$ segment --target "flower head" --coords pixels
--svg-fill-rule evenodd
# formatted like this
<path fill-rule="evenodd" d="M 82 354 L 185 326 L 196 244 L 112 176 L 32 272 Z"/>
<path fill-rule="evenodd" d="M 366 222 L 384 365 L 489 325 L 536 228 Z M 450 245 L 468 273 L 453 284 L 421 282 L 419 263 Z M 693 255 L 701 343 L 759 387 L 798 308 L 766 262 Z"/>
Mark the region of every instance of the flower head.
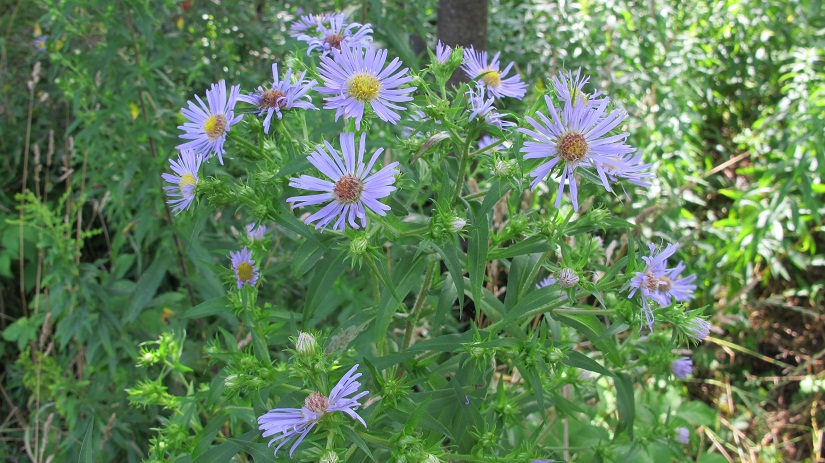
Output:
<path fill-rule="evenodd" d="M 675 429 L 676 436 L 675 438 L 676 442 L 686 445 L 690 445 L 690 433 L 688 429 L 689 428 L 682 427 Z"/>
<path fill-rule="evenodd" d="M 559 286 L 563 288 L 569 288 L 573 287 L 579 283 L 579 277 L 575 271 L 575 270 L 568 268 L 563 268 L 557 274 Z"/>
<path fill-rule="evenodd" d="M 357 400 L 367 395 L 368 391 L 361 392 L 352 397 L 347 397 L 357 392 L 361 385 L 357 379 L 362 375 L 355 372 L 360 365 L 356 365 L 346 373 L 331 391 L 328 397 L 318 392 L 312 392 L 306 399 L 302 408 L 278 408 L 271 410 L 258 418 L 259 429 L 263 431 L 262 437 L 275 436 L 268 445 L 281 441 L 273 452 L 277 455 L 279 449 L 294 436 L 298 436 L 289 452 L 290 458 L 298 446 L 324 415 L 338 411 L 345 413 L 353 419 L 358 421 L 366 428 L 365 421 L 354 411 L 362 405 Z"/>
<path fill-rule="evenodd" d="M 681 357 L 673 362 L 671 368 L 672 372 L 677 379 L 682 379 L 688 376 L 692 371 L 693 365 L 693 361 L 688 357 Z"/>
<path fill-rule="evenodd" d="M 317 355 L 318 351 L 318 347 L 316 339 L 312 334 L 304 332 L 300 332 L 298 337 L 296 340 L 296 352 L 299 357 L 307 361 Z"/>
<path fill-rule="evenodd" d="M 395 181 L 394 175 L 398 174 L 398 162 L 394 162 L 384 167 L 374 174 L 370 173 L 383 149 L 379 148 L 372 156 L 368 164 L 364 165 L 364 157 L 366 146 L 366 134 L 362 132 L 357 152 L 353 133 L 342 133 L 339 137 L 344 160 L 329 142 L 325 141 L 325 148 L 320 145 L 316 145 L 316 150 L 308 157 L 309 161 L 331 181 L 305 175 L 291 179 L 289 186 L 319 192 L 315 195 L 291 197 L 286 201 L 295 203 L 291 208 L 327 203 L 322 209 L 306 219 L 306 223 L 318 222 L 315 227 L 325 229 L 334 219 L 333 230 L 343 230 L 346 223 L 357 229 L 366 226 L 366 207 L 379 215 L 385 216 L 390 207 L 378 201 L 397 189 L 392 185 Z M 356 220 L 360 219 L 360 227 Z"/>
<path fill-rule="evenodd" d="M 453 233 L 458 233 L 462 231 L 467 224 L 466 220 L 458 216 L 454 216 L 449 222 L 449 230 Z"/>
<path fill-rule="evenodd" d="M 240 252 L 230 252 L 231 261 L 232 267 L 234 271 L 238 289 L 242 288 L 245 283 L 253 287 L 256 284 L 259 277 L 259 271 L 258 267 L 254 266 L 255 262 L 252 258 L 252 253 L 245 246 Z"/>
<path fill-rule="evenodd" d="M 242 115 L 234 116 L 234 109 L 240 90 L 240 85 L 232 86 L 227 96 L 225 80 L 215 83 L 206 93 L 208 105 L 203 102 L 198 95 L 194 95 L 199 105 L 195 105 L 192 101 L 188 102 L 188 108 L 182 108 L 183 114 L 189 121 L 177 127 L 186 132 L 179 137 L 190 141 L 177 146 L 179 150 L 191 149 L 206 158 L 213 154 L 217 155 L 221 164 L 223 164 L 224 143 L 231 126 L 238 122 L 242 119 Z"/>
<path fill-rule="evenodd" d="M 587 105 L 583 104 L 573 105 L 568 99 L 561 110 L 557 110 L 549 97 L 544 97 L 551 119 L 538 112 L 539 122 L 528 116 L 524 118 L 532 125 L 533 130 L 520 128 L 519 131 L 533 137 L 537 141 L 527 141 L 521 151 L 525 153 L 524 159 L 551 158 L 529 174 L 535 179 L 530 184 L 534 188 L 559 164 L 563 165 L 555 206 L 560 207 L 565 182 L 569 182 L 574 210 L 578 210 L 578 191 L 575 174 L 576 169 L 591 167 L 595 169 L 605 189 L 611 191 L 608 179 L 606 163 L 610 163 L 611 168 L 618 172 L 624 172 L 628 167 L 624 160 L 626 155 L 635 152 L 633 148 L 624 143 L 628 133 L 609 135 L 625 118 L 626 114 L 618 110 L 607 113 L 607 99 Z"/>
<path fill-rule="evenodd" d="M 479 141 L 477 146 L 479 150 L 480 150 L 492 145 L 496 145 L 489 150 L 493 151 L 497 151 L 505 148 L 505 145 L 501 143 L 498 139 L 488 135 L 484 135 Z"/>
<path fill-rule="evenodd" d="M 448 63 L 450 59 L 452 52 L 452 48 L 445 45 L 439 40 L 436 47 L 435 57 L 438 64 L 444 65 Z"/>
<path fill-rule="evenodd" d="M 171 197 L 167 202 L 173 206 L 173 210 L 176 215 L 190 206 L 195 197 L 195 188 L 199 182 L 198 173 L 202 161 L 202 157 L 191 150 L 184 150 L 179 153 L 177 161 L 173 159 L 169 159 L 174 174 L 163 173 L 162 176 L 165 181 L 172 184 L 172 186 L 164 186 L 167 196 Z"/>
<path fill-rule="evenodd" d="M 679 246 L 678 243 L 669 245 L 663 250 L 659 254 L 655 254 L 656 247 L 652 242 L 649 246 L 650 256 L 642 258 L 647 264 L 643 272 L 637 272 L 630 284 L 632 289 L 628 297 L 632 298 L 638 289 L 642 294 L 642 311 L 645 315 L 648 326 L 652 332 L 654 320 L 653 312 L 649 305 L 648 299 L 652 299 L 657 302 L 661 302 L 662 300 L 659 288 L 663 283 L 662 277 L 665 277 L 667 259 L 675 253 Z"/>
<path fill-rule="evenodd" d="M 307 52 L 308 56 L 314 50 L 319 50 L 323 55 L 327 55 L 332 51 L 339 51 L 345 48 L 353 48 L 357 49 L 366 48 L 372 48 L 372 30 L 370 24 L 347 23 L 343 14 L 331 16 L 329 19 L 328 25 L 324 22 L 319 22 L 315 31 L 312 35 L 306 34 L 300 34 L 296 35 L 296 39 L 306 42 L 309 46 Z"/>
<path fill-rule="evenodd" d="M 48 37 L 48 36 L 44 35 L 40 35 L 33 40 L 33 44 L 34 48 L 38 51 L 45 51 L 47 48 L 46 41 Z"/>
<path fill-rule="evenodd" d="M 494 98 L 485 99 L 483 85 L 477 83 L 476 90 L 470 88 L 467 93 L 467 98 L 470 109 L 469 122 L 477 118 L 484 118 L 485 122 L 491 125 L 494 125 L 501 129 L 505 127 L 515 126 L 516 124 L 512 122 L 502 120 L 502 115 L 498 113 L 493 105 Z"/>
<path fill-rule="evenodd" d="M 322 57 L 319 72 L 324 80 L 324 86 L 317 89 L 320 93 L 328 95 L 324 109 L 336 109 L 336 121 L 342 114 L 345 118 L 355 118 L 356 127 L 359 131 L 366 103 L 370 105 L 380 119 L 395 124 L 400 120 L 400 116 L 394 110 L 406 109 L 394 103 L 406 102 L 414 99 L 409 95 L 416 87 L 398 88 L 402 85 L 411 82 L 411 77 L 407 75 L 408 69 L 397 70 L 403 65 L 398 58 L 393 59 L 384 69 L 387 55 L 387 49 L 362 49 L 343 47 L 340 53 Z"/>
<path fill-rule="evenodd" d="M 591 94 L 584 93 L 583 87 L 589 82 L 590 78 L 589 76 L 581 74 L 581 68 L 579 68 L 573 76 L 572 70 L 566 73 L 559 71 L 558 75 L 553 77 L 553 86 L 560 101 L 565 102 L 570 102 L 573 107 L 579 103 L 586 105 L 591 105 L 600 104 L 605 100 L 599 91 L 595 91 Z"/>
<path fill-rule="evenodd" d="M 291 37 L 297 37 L 304 31 L 315 32 L 318 27 L 329 27 L 331 20 L 334 19 L 344 20 L 346 16 L 343 12 L 336 13 L 324 13 L 317 15 L 303 15 L 290 26 Z"/>
<path fill-rule="evenodd" d="M 257 226 L 253 223 L 249 223 L 246 228 L 247 236 L 250 241 L 263 241 L 266 231 L 266 226 L 262 225 Z"/>
<path fill-rule="evenodd" d="M 292 77 L 292 69 L 288 69 L 286 75 L 283 80 L 279 80 L 277 63 L 272 64 L 273 83 L 271 87 L 267 88 L 259 86 L 256 91 L 247 95 L 238 95 L 238 100 L 257 106 L 256 115 L 265 115 L 263 123 L 265 133 L 269 133 L 271 120 L 274 113 L 280 121 L 283 115 L 283 111 L 295 108 L 306 109 L 317 109 L 312 103 L 311 98 L 307 93 L 317 85 L 317 80 L 308 81 L 304 79 L 305 71 L 298 75 L 294 83 Z"/>
<path fill-rule="evenodd" d="M 689 320 L 685 329 L 688 335 L 697 341 L 701 341 L 705 339 L 709 334 L 711 330 L 711 324 L 705 320 L 698 317 L 694 317 Z"/>
<path fill-rule="evenodd" d="M 523 82 L 518 74 L 508 78 L 506 76 L 515 63 L 511 62 L 503 71 L 500 68 L 499 57 L 501 53 L 496 53 L 490 61 L 486 51 L 477 51 L 471 46 L 466 52 L 464 56 L 464 63 L 462 67 L 470 79 L 474 79 L 479 78 L 478 82 L 485 86 L 489 95 L 499 98 L 508 97 L 522 99 L 526 93 L 527 85 Z"/>

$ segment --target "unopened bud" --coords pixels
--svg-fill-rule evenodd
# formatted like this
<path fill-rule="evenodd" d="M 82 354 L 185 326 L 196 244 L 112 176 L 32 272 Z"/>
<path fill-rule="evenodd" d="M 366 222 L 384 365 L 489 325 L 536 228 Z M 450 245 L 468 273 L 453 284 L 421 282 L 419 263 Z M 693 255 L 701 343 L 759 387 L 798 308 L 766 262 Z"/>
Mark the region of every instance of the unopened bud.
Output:
<path fill-rule="evenodd" d="M 336 463 L 340 460 L 338 456 L 335 452 L 331 450 L 327 450 L 321 457 L 319 460 L 319 463 Z"/>
<path fill-rule="evenodd" d="M 301 360 L 308 361 L 318 354 L 318 348 L 316 340 L 314 336 L 308 333 L 300 332 L 296 342 L 296 352 Z"/>
<path fill-rule="evenodd" d="M 457 216 L 455 216 L 449 223 L 449 227 L 451 232 L 456 233 L 460 232 L 467 224 L 466 220 Z"/>
<path fill-rule="evenodd" d="M 579 278 L 574 270 L 569 268 L 565 268 L 558 271 L 557 277 L 558 285 L 563 288 L 570 288 L 575 286 L 579 282 Z"/>

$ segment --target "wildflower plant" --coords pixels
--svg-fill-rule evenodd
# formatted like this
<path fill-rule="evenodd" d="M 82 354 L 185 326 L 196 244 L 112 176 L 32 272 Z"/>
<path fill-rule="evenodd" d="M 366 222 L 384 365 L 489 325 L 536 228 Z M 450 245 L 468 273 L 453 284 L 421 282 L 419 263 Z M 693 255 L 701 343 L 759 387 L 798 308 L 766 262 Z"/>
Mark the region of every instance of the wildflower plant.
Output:
<path fill-rule="evenodd" d="M 217 83 L 207 92 L 209 104 L 189 105 L 182 135 L 190 140 L 164 178 L 179 221 L 197 218 L 190 234 L 194 250 L 208 215 L 215 226 L 247 231 L 229 241 L 230 259 L 218 262 L 232 277 L 217 296 L 188 310 L 186 318 L 219 317 L 223 323 L 202 346 L 213 382 L 176 389 L 179 398 L 153 381 L 133 397 L 139 404 L 206 404 L 221 412 L 172 417 L 169 422 L 211 437 L 196 450 L 203 459 L 243 450 L 257 458 L 281 461 L 559 461 L 573 457 L 581 461 L 625 459 L 629 447 L 673 443 L 674 426 L 640 438 L 635 427 L 637 398 L 652 377 L 684 376 L 691 372 L 690 358 L 675 359 L 671 351 L 707 337 L 710 327 L 700 307 L 690 306 L 702 284 L 690 271 L 692 244 L 672 237 L 643 237 L 630 221 L 636 188 L 657 181 L 651 156 L 631 144 L 624 111 L 591 84 L 586 70 L 547 69 L 552 85 L 527 86 L 512 63 L 502 67 L 501 53 L 438 44 L 425 67 L 411 70 L 395 53 L 366 37 L 372 27 L 351 22 L 341 13 L 301 16 L 292 26 L 294 51 L 271 64 L 273 83 L 253 89 Z M 153 455 L 184 456 L 189 449 L 153 446 Z M 153 369 L 161 355 L 143 351 L 140 365 Z M 466 73 L 469 81 L 453 87 L 446 83 L 453 72 Z M 594 436 L 589 444 L 573 445 L 583 435 Z M 607 400 L 594 403 L 597 388 Z M 193 265 L 204 266 L 205 251 Z"/>

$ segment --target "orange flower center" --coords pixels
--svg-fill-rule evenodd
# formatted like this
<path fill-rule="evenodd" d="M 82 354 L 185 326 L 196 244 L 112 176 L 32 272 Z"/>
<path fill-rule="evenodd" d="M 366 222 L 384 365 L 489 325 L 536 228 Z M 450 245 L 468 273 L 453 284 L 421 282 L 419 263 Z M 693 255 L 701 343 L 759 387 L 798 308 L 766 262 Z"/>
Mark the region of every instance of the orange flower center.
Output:
<path fill-rule="evenodd" d="M 364 185 L 361 180 L 349 174 L 346 174 L 339 179 L 334 185 L 333 192 L 335 199 L 344 204 L 351 204 L 356 202 L 360 199 L 364 189 Z"/>
<path fill-rule="evenodd" d="M 557 149 L 561 157 L 570 162 L 576 162 L 584 158 L 588 151 L 589 146 L 585 138 L 581 133 L 575 132 L 568 132 L 559 139 L 557 143 Z"/>
<path fill-rule="evenodd" d="M 344 36 L 340 34 L 334 33 L 327 36 L 325 40 L 325 43 L 329 44 L 331 48 L 341 49 L 341 44 L 344 40 Z"/>
<path fill-rule="evenodd" d="M 287 105 L 285 100 L 278 101 L 281 98 L 286 96 L 281 90 L 275 89 L 271 89 L 264 92 L 261 97 L 259 104 L 261 109 L 265 109 L 278 107 L 283 108 Z"/>
<path fill-rule="evenodd" d="M 329 405 L 328 398 L 321 394 L 317 392 L 312 392 L 305 400 L 304 407 L 313 412 L 320 414 L 326 413 Z"/>

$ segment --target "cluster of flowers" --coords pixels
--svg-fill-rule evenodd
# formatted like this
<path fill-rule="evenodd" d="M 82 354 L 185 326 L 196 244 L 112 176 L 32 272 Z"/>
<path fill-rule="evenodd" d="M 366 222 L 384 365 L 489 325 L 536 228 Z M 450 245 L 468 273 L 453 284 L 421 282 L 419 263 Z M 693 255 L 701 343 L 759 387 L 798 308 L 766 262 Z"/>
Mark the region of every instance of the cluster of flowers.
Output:
<path fill-rule="evenodd" d="M 206 91 L 206 103 L 198 96 L 181 110 L 187 121 L 177 128 L 182 129 L 179 158 L 169 160 L 173 174 L 164 173 L 165 188 L 175 215 L 192 206 L 202 164 L 214 156 L 223 165 L 224 145 L 230 128 L 244 117 L 234 109 L 238 101 L 252 106 L 254 115 L 263 118 L 264 133 L 272 131 L 273 115 L 279 120 L 292 109 L 316 110 L 311 92 L 324 94 L 324 109 L 335 110 L 335 119 L 352 119 L 359 132 L 367 105 L 380 120 L 396 125 L 417 87 L 408 86 L 413 79 L 397 57 L 387 62 L 388 50 L 373 47 L 370 24 L 348 23 L 344 13 L 302 16 L 291 27 L 292 36 L 308 44 L 307 54 L 319 52 L 318 81 L 288 69 L 281 79 L 277 64 L 272 65 L 273 84 L 242 95 L 239 84 L 228 89 L 223 79 Z M 611 184 L 623 180 L 642 186 L 649 186 L 651 164 L 642 163 L 641 153 L 626 143 L 628 133 L 614 133 L 627 116 L 623 111 L 609 108 L 610 100 L 597 91 L 587 94 L 582 90 L 590 78 L 580 72 L 561 72 L 552 80 L 556 99 L 545 96 L 546 113 L 524 117 L 531 127 L 516 129 L 530 138 L 521 149 L 525 159 L 543 159 L 530 174 L 534 189 L 555 171 L 561 172 L 555 206 L 559 208 L 565 188 L 568 184 L 574 210 L 578 210 L 577 168 L 593 170 L 606 191 L 611 191 Z M 395 191 L 395 178 L 400 172 L 395 161 L 372 173 L 384 148 L 377 148 L 365 163 L 366 133 L 361 132 L 357 146 L 354 133 L 342 132 L 339 137 L 340 152 L 326 139 L 306 158 L 326 179 L 304 174 L 290 179 L 289 186 L 314 193 L 285 199 L 293 208 L 324 205 L 304 220 L 322 231 L 332 224 L 332 230 L 367 227 L 366 209 L 382 216 L 391 208 L 379 201 Z M 455 54 L 461 54 L 462 69 L 475 84 L 466 93 L 469 121 L 481 120 L 504 131 L 517 124 L 504 119 L 494 106 L 496 99 L 525 97 L 527 86 L 516 72 L 512 76 L 513 62 L 502 69 L 499 52 L 491 57 L 485 51 L 453 49 L 438 42 L 434 61 L 444 67 Z M 276 435 L 270 444 L 281 440 L 276 451 L 293 436 L 298 436 L 290 451 L 290 455 L 326 412 L 341 411 L 366 425 L 354 411 L 365 392 L 348 399 L 359 387 L 355 365 L 331 391 L 329 397 L 313 391 L 301 409 L 274 409 L 258 419 L 265 436 Z M 640 289 L 642 296 L 642 312 L 651 331 L 654 319 L 649 299 L 662 306 L 693 298 L 695 274 L 681 279 L 684 263 L 666 269 L 666 260 L 679 248 L 676 243 L 656 255 L 653 244 L 646 268 L 632 279 L 630 298 Z M 251 251 L 246 247 L 230 256 L 238 288 L 256 285 L 260 275 Z M 558 283 L 563 289 L 575 286 L 579 279 L 574 271 L 565 268 L 554 278 L 544 280 L 539 287 Z M 706 338 L 711 325 L 697 317 L 692 320 L 690 335 L 698 340 Z M 686 357 L 674 363 L 674 373 L 683 378 L 691 368 Z M 264 228 L 250 225 L 247 231 L 250 240 L 263 239 Z M 499 146 L 500 141 L 488 136 L 482 139 L 478 147 Z"/>

